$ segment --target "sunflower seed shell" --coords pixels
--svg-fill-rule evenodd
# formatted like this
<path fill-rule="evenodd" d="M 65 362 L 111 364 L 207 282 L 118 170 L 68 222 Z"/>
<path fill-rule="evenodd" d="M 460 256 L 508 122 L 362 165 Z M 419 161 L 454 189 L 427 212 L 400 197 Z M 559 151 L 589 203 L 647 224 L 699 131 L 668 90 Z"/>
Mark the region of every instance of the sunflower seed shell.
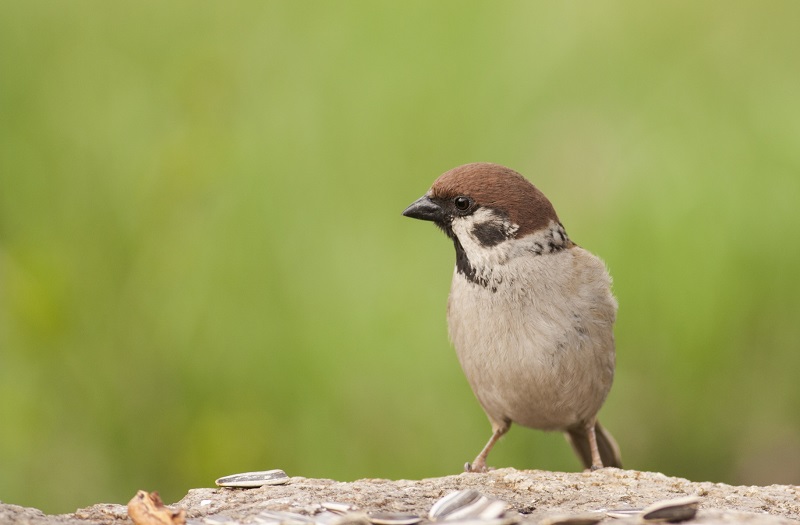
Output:
<path fill-rule="evenodd" d="M 480 518 L 482 511 L 488 507 L 492 503 L 486 496 L 480 495 L 477 499 L 457 509 L 453 509 L 450 513 L 443 515 L 441 519 L 448 521 L 452 521 L 465 519 Z"/>
<path fill-rule="evenodd" d="M 339 515 L 332 521 L 330 525 L 372 525 L 365 512 L 353 511 Z"/>
<path fill-rule="evenodd" d="M 429 518 L 432 520 L 439 520 L 443 519 L 464 507 L 472 504 L 482 497 L 480 493 L 473 489 L 467 489 L 449 493 L 434 503 L 429 512 Z"/>
<path fill-rule="evenodd" d="M 647 507 L 642 511 L 641 518 L 644 522 L 668 522 L 675 523 L 690 520 L 694 518 L 698 510 L 700 499 L 694 496 L 690 496 L 655 503 Z"/>
<path fill-rule="evenodd" d="M 593 525 L 601 521 L 605 518 L 606 514 L 599 512 L 590 512 L 586 513 L 569 515 L 556 515 L 545 518 L 539 522 L 539 525 Z"/>
<path fill-rule="evenodd" d="M 446 520 L 448 525 L 513 525 L 520 522 L 520 516 L 516 516 L 514 517 L 509 517 L 490 519 L 470 518 L 455 520 Z"/>
<path fill-rule="evenodd" d="M 622 519 L 637 516 L 644 510 L 641 508 L 628 508 L 626 509 L 617 509 L 603 510 L 598 512 L 604 512 L 607 517 Z"/>
<path fill-rule="evenodd" d="M 371 523 L 375 525 L 414 525 L 421 522 L 422 518 L 418 515 L 406 513 L 376 512 L 372 513 L 368 513 L 368 518 Z"/>
<path fill-rule="evenodd" d="M 222 477 L 215 481 L 216 485 L 222 487 L 253 488 L 260 487 L 266 485 L 280 485 L 288 482 L 289 478 L 283 470 L 276 469 L 267 471 L 241 473 Z"/>
<path fill-rule="evenodd" d="M 344 514 L 351 511 L 356 510 L 355 506 L 348 503 L 336 502 L 324 502 L 320 505 L 329 511 L 339 514 Z"/>
<path fill-rule="evenodd" d="M 490 500 L 488 504 L 480 510 L 478 517 L 485 520 L 494 519 L 503 517 L 507 509 L 507 505 L 504 501 L 496 500 Z"/>
<path fill-rule="evenodd" d="M 296 513 L 269 510 L 265 510 L 255 516 L 253 522 L 263 525 L 275 525 L 279 524 L 288 525 L 306 525 L 315 522 L 311 517 Z"/>

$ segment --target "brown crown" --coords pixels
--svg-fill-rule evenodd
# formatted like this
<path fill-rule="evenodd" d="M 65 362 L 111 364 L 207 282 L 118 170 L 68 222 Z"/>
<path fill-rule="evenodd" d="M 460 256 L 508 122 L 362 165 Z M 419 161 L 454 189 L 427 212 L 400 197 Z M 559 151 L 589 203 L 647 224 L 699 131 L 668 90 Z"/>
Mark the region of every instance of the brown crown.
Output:
<path fill-rule="evenodd" d="M 449 170 L 436 179 L 431 189 L 431 197 L 448 200 L 458 196 L 466 196 L 471 198 L 480 206 L 492 208 L 506 214 L 512 222 L 519 226 L 517 236 L 524 236 L 547 227 L 551 221 L 559 221 L 553 206 L 543 193 L 517 172 L 501 165 L 490 163 L 470 163 Z"/>

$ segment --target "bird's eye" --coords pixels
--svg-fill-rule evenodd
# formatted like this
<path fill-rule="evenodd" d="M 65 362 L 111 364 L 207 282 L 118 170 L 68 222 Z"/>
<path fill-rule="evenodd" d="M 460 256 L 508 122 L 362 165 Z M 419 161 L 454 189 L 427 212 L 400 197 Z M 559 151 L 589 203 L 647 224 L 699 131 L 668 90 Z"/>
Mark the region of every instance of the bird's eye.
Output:
<path fill-rule="evenodd" d="M 459 196 L 454 199 L 454 203 L 456 208 L 461 211 L 465 211 L 470 207 L 471 201 L 468 197 L 463 196 Z"/>

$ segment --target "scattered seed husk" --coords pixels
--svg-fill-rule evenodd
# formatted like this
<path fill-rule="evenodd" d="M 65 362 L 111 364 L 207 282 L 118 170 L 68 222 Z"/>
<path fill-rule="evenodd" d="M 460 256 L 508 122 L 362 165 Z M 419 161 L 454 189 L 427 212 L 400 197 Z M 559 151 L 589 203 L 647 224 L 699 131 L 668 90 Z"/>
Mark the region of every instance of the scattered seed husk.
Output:
<path fill-rule="evenodd" d="M 367 514 L 369 521 L 375 525 L 414 525 L 422 521 L 422 517 L 415 514 L 405 513 L 379 512 L 373 512 Z"/>
<path fill-rule="evenodd" d="M 489 500 L 488 504 L 483 507 L 479 512 L 478 517 L 485 520 L 494 519 L 503 517 L 507 509 L 507 505 L 504 501 L 496 500 Z"/>
<path fill-rule="evenodd" d="M 458 508 L 453 509 L 448 513 L 443 515 L 440 519 L 451 521 L 476 518 L 479 518 L 481 513 L 491 502 L 486 496 L 480 495 L 478 498 Z"/>
<path fill-rule="evenodd" d="M 324 508 L 332 512 L 339 514 L 344 514 L 351 511 L 356 510 L 357 507 L 348 503 L 334 502 L 324 502 L 320 504 Z"/>
<path fill-rule="evenodd" d="M 204 525 L 238 525 L 238 522 L 229 516 L 222 514 L 217 514 L 215 515 L 206 516 L 202 518 Z"/>
<path fill-rule="evenodd" d="M 341 513 L 337 513 L 326 510 L 313 516 L 314 522 L 318 525 L 337 525 L 342 515 Z"/>
<path fill-rule="evenodd" d="M 455 509 L 448 514 L 444 515 L 441 519 L 445 521 L 453 521 L 477 519 L 486 520 L 498 519 L 504 516 L 507 506 L 505 502 L 498 500 L 489 499 L 488 497 L 481 495 L 478 499 L 460 508 Z"/>
<path fill-rule="evenodd" d="M 445 520 L 448 525 L 513 525 L 519 523 L 522 518 L 518 515 L 512 517 L 497 518 L 493 519 L 470 518 L 455 520 Z"/>
<path fill-rule="evenodd" d="M 429 519 L 436 520 L 445 519 L 448 515 L 452 515 L 456 511 L 477 501 L 483 496 L 477 491 L 473 489 L 464 489 L 466 490 L 455 491 L 448 494 L 436 501 L 429 511 Z"/>
<path fill-rule="evenodd" d="M 470 520 L 497 520 L 505 517 L 507 506 L 505 502 L 487 497 L 472 488 L 449 493 L 434 504 L 429 513 L 429 518 L 434 521 L 462 522 Z"/>
<path fill-rule="evenodd" d="M 280 521 L 272 519 L 260 517 L 255 517 L 252 519 L 252 523 L 258 525 L 278 525 L 283 524 L 296 525 L 300 525 L 302 522 L 286 521 Z"/>
<path fill-rule="evenodd" d="M 626 518 L 637 516 L 643 511 L 643 508 L 628 508 L 626 509 L 617 509 L 603 510 L 598 512 L 604 512 L 608 517 L 621 519 Z"/>
<path fill-rule="evenodd" d="M 646 507 L 641 514 L 641 519 L 646 522 L 669 522 L 673 523 L 690 520 L 694 518 L 699 507 L 700 499 L 695 496 L 690 496 L 658 502 Z"/>
<path fill-rule="evenodd" d="M 269 485 L 280 485 L 288 482 L 289 478 L 283 470 L 277 469 L 257 472 L 248 472 L 221 477 L 215 481 L 216 485 L 223 487 L 254 488 Z"/>
<path fill-rule="evenodd" d="M 315 522 L 314 519 L 308 516 L 296 513 L 269 510 L 265 510 L 254 517 L 253 522 L 265 525 L 275 525 L 279 524 L 286 525 L 307 525 Z"/>
<path fill-rule="evenodd" d="M 599 512 L 590 512 L 585 513 L 566 515 L 556 515 L 545 518 L 539 522 L 539 525 L 593 525 L 601 521 L 606 517 L 606 514 Z"/>
<path fill-rule="evenodd" d="M 366 513 L 357 511 L 352 512 L 348 512 L 337 516 L 330 525 L 372 525 Z"/>

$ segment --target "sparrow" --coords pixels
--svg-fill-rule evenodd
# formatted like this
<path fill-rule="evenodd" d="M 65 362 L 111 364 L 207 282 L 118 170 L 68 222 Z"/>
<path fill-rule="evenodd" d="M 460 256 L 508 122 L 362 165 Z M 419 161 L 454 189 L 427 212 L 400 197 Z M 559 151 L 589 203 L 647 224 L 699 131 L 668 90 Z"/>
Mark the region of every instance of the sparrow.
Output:
<path fill-rule="evenodd" d="M 465 471 L 485 472 L 487 455 L 513 423 L 535 429 L 564 432 L 584 467 L 591 470 L 611 466 L 621 468 L 620 450 L 610 433 L 601 426 L 596 417 L 612 385 L 615 368 L 615 346 L 613 330 L 618 305 L 611 291 L 611 279 L 603 261 L 570 240 L 549 199 L 523 176 L 507 167 L 490 163 L 471 163 L 449 170 L 436 179 L 427 193 L 407 207 L 402 215 L 435 223 L 454 242 L 456 258 L 447 308 L 448 331 L 465 376 L 491 424 L 492 436 L 473 462 L 465 464 Z"/>

